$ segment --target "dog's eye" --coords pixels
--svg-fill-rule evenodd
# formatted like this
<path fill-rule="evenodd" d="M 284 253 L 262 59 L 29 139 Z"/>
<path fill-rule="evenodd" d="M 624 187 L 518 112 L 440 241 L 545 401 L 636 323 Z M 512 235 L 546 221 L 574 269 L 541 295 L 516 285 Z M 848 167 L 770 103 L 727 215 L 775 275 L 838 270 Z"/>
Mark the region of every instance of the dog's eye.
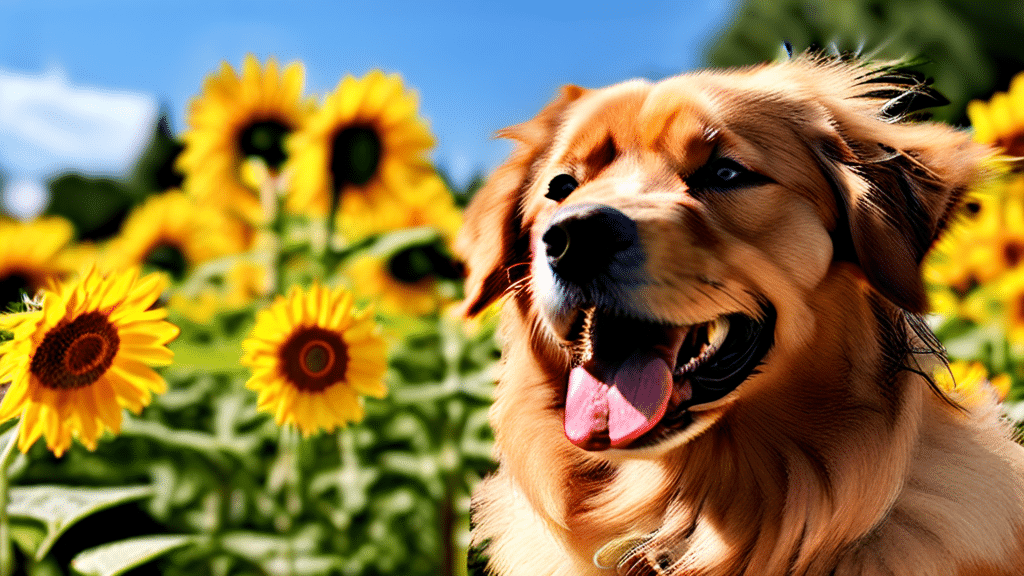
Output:
<path fill-rule="evenodd" d="M 770 179 L 751 171 L 732 159 L 723 157 L 715 159 L 685 179 L 689 187 L 695 189 L 726 190 L 766 182 Z"/>
<path fill-rule="evenodd" d="M 546 198 L 560 202 L 570 195 L 579 185 L 577 181 L 571 176 L 567 174 L 560 174 L 551 180 L 548 191 L 545 195 Z"/>
<path fill-rule="evenodd" d="M 718 180 L 726 183 L 738 178 L 742 173 L 738 170 L 729 166 L 722 166 L 716 169 L 715 176 Z"/>

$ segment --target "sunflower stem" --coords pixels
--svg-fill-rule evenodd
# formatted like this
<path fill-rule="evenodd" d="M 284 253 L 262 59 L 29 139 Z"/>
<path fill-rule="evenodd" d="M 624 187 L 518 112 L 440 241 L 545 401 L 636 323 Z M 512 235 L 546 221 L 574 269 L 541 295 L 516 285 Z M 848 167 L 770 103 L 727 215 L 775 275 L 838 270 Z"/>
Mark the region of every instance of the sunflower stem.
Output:
<path fill-rule="evenodd" d="M 266 255 L 266 295 L 283 295 L 283 255 L 281 238 L 283 237 L 285 224 L 282 207 L 283 203 L 283 192 L 286 187 L 286 175 L 273 173 L 261 159 L 250 160 L 257 175 L 259 199 L 263 213 L 263 222 L 258 231 L 257 242 L 258 251 Z"/>
<path fill-rule="evenodd" d="M 455 509 L 456 490 L 454 473 L 446 473 L 444 480 L 445 489 L 440 511 L 441 551 L 441 576 L 455 576 L 456 572 L 457 552 L 456 538 L 457 520 L 457 513 Z"/>
<path fill-rule="evenodd" d="M 22 421 L 19 419 L 9 441 L 0 454 L 0 576 L 10 576 L 14 571 L 13 556 L 13 550 L 11 545 L 9 519 L 8 511 L 10 482 L 9 481 L 9 468 L 15 453 L 14 449 L 18 442 L 18 437 Z"/>
<path fill-rule="evenodd" d="M 281 426 L 279 438 L 279 451 L 284 455 L 285 465 L 283 483 L 281 487 L 283 491 L 285 514 L 280 517 L 277 528 L 285 537 L 285 552 L 288 576 L 296 575 L 295 524 L 294 520 L 300 515 L 302 506 L 302 497 L 299 491 L 301 480 L 301 470 L 299 454 L 300 442 L 298 431 L 290 425 Z"/>
<path fill-rule="evenodd" d="M 354 443 L 347 427 L 341 426 L 338 430 L 336 435 L 339 453 L 340 467 L 339 465 L 338 485 L 339 505 L 343 510 L 350 508 L 347 494 L 354 483 L 354 476 L 356 473 L 356 457 Z"/>

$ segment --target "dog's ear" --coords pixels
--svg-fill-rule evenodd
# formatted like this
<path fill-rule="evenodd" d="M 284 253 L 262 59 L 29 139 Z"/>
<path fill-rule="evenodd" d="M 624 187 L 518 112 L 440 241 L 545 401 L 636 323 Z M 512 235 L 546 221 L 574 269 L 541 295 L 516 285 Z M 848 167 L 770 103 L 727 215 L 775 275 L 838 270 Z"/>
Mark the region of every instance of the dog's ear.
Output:
<path fill-rule="evenodd" d="M 469 316 L 477 314 L 502 295 L 520 278 L 524 276 L 528 267 L 528 232 L 522 220 L 522 200 L 527 189 L 532 185 L 535 167 L 543 156 L 559 127 L 565 110 L 585 92 L 578 86 L 564 86 L 557 97 L 530 121 L 504 129 L 497 135 L 516 141 L 516 146 L 509 159 L 494 172 L 485 185 L 476 194 L 465 211 L 464 224 L 455 243 L 456 254 L 467 264 L 467 275 L 465 286 L 466 298 L 463 312 Z"/>
<path fill-rule="evenodd" d="M 836 257 L 857 263 L 873 287 L 894 304 L 910 312 L 921 313 L 927 311 L 927 299 L 920 271 L 922 259 L 949 222 L 965 192 L 978 178 L 983 160 L 992 154 L 988 147 L 973 142 L 969 134 L 939 123 L 907 121 L 906 115 L 942 99 L 913 75 L 881 74 L 860 78 L 860 85 L 871 89 L 844 99 L 850 106 L 833 101 L 829 111 L 835 130 L 822 148 L 824 162 L 835 187 L 838 221 L 833 237 Z"/>

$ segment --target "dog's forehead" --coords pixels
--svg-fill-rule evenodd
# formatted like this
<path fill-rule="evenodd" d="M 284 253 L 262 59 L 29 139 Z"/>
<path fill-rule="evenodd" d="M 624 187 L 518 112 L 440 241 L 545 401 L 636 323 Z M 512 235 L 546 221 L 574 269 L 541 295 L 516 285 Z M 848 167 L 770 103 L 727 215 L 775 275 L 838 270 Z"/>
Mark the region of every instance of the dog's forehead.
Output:
<path fill-rule="evenodd" d="M 567 111 L 549 150 L 549 158 L 570 164 L 581 162 L 596 150 L 611 146 L 617 151 L 649 151 L 658 153 L 678 171 L 685 173 L 700 166 L 716 147 L 722 152 L 732 152 L 755 163 L 767 154 L 779 154 L 779 135 L 819 134 L 828 130 L 827 121 L 804 95 L 807 87 L 792 85 L 794 78 L 777 67 L 719 72 L 697 72 L 671 77 L 655 83 L 644 80 L 632 80 L 600 89 L 586 91 Z"/>
<path fill-rule="evenodd" d="M 683 160 L 708 155 L 698 150 L 709 148 L 715 134 L 709 119 L 707 98 L 697 85 L 687 86 L 693 79 L 678 76 L 673 83 L 652 83 L 645 80 L 633 80 L 588 92 L 573 105 L 571 113 L 567 114 L 552 147 L 554 157 L 571 160 L 586 155 L 610 142 L 618 150 L 648 149 Z"/>

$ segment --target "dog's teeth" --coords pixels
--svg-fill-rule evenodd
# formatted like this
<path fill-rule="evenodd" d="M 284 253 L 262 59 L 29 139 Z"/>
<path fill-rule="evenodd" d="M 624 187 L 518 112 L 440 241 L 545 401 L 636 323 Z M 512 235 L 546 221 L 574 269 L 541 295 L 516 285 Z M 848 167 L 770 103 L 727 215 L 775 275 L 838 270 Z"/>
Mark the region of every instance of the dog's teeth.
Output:
<path fill-rule="evenodd" d="M 593 357 L 593 328 L 595 313 L 595 306 L 582 311 L 583 319 L 580 337 L 573 343 L 572 347 L 573 365 L 578 366 L 587 362 Z"/>
<path fill-rule="evenodd" d="M 695 369 L 718 351 L 724 342 L 728 334 L 729 326 L 728 320 L 723 316 L 706 324 L 706 331 L 707 341 L 702 344 L 697 354 L 691 358 L 683 365 L 679 367 L 674 371 L 677 376 Z"/>
<path fill-rule="evenodd" d="M 707 355 L 709 356 L 717 352 L 720 347 L 727 337 L 729 328 L 729 322 L 727 318 L 723 317 L 719 317 L 708 325 L 708 336 Z"/>

